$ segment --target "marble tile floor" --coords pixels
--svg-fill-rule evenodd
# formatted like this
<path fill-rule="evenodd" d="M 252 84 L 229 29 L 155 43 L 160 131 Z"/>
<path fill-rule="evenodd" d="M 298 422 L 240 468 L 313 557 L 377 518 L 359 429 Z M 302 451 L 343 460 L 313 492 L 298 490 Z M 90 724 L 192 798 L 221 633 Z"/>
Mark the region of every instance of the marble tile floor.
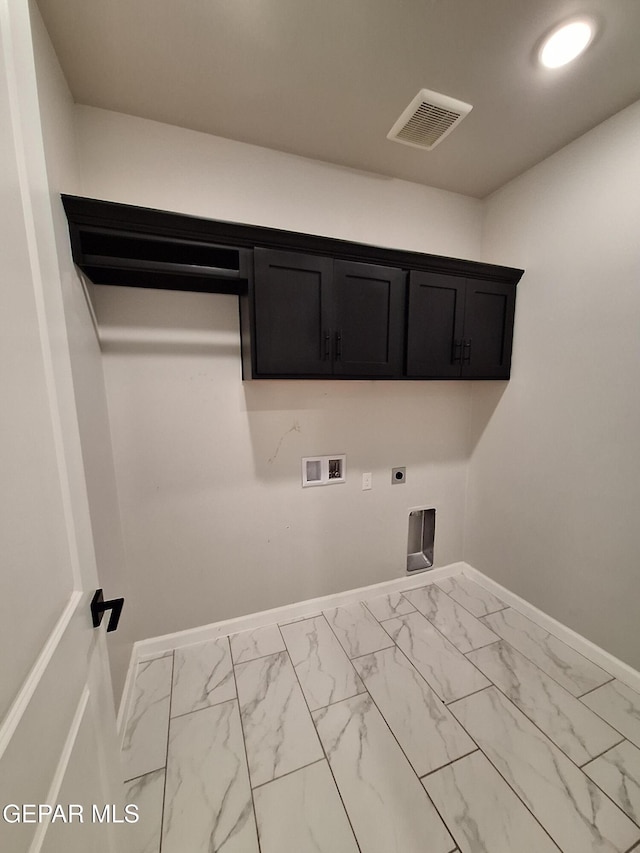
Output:
<path fill-rule="evenodd" d="M 134 828 L 134 853 L 552 853 L 640 853 L 640 695 L 469 579 L 461 575 L 432 582 L 423 574 L 413 589 L 187 647 L 139 664 L 122 748 L 126 802 L 138 803 L 141 818 Z"/>

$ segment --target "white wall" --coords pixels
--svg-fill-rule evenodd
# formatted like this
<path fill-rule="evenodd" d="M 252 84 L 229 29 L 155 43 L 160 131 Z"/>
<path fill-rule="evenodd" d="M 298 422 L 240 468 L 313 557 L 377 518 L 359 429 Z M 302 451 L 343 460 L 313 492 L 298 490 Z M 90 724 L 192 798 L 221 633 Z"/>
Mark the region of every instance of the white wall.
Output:
<path fill-rule="evenodd" d="M 438 506 L 437 564 L 465 559 L 630 663 L 640 665 L 635 603 L 640 592 L 633 516 L 640 496 L 637 444 L 640 422 L 637 386 L 639 300 L 637 243 L 640 109 L 636 104 L 514 181 L 483 204 L 467 198 L 101 110 L 75 108 L 81 195 L 466 258 L 524 267 L 527 273 L 519 286 L 511 383 L 241 382 L 236 300 L 231 297 L 96 287 L 95 302 L 101 326 L 113 449 L 129 570 L 130 638 L 145 637 L 392 577 L 402 572 L 408 507 L 429 504 Z M 346 486 L 301 491 L 298 460 L 305 454 L 347 452 L 350 476 Z M 408 485 L 391 489 L 388 469 L 403 463 L 409 467 Z M 359 490 L 360 473 L 374 471 L 374 491 Z"/>
<path fill-rule="evenodd" d="M 82 195 L 175 211 L 193 215 L 262 225 L 380 245 L 479 260 L 481 256 L 482 201 L 399 180 L 295 156 L 139 118 L 84 106 L 77 106 L 77 136 Z"/>
<path fill-rule="evenodd" d="M 497 192 L 487 203 L 484 239 L 486 260 L 523 266 L 527 271 L 518 288 L 512 378 L 507 386 L 475 385 L 473 391 L 473 451 L 469 474 L 465 557 L 468 562 L 632 665 L 640 668 L 638 511 L 640 507 L 640 239 L 640 105 L 636 103 Z"/>
<path fill-rule="evenodd" d="M 56 239 L 74 391 L 91 524 L 91 531 L 100 580 L 106 597 L 127 596 L 127 579 L 117 497 L 101 354 L 96 331 L 82 284 L 71 258 L 67 223 L 59 193 L 79 193 L 79 185 L 75 139 L 75 106 L 37 7 L 32 2 L 31 15 L 38 91 L 47 173 Z M 131 650 L 132 623 L 126 605 L 118 632 L 108 635 L 109 654 L 116 699 L 120 694 Z"/>
<path fill-rule="evenodd" d="M 101 332 L 115 463 L 137 636 L 146 637 L 387 579 L 404 574 L 408 509 L 419 504 L 438 508 L 436 554 L 439 566 L 462 557 L 470 383 L 281 381 L 241 383 L 237 298 L 97 286 L 94 295 Z M 81 193 L 87 196 L 465 258 L 479 258 L 482 204 L 478 201 L 416 185 L 374 176 L 127 116 L 81 106 L 77 114 Z M 300 457 L 334 452 L 347 453 L 348 483 L 303 491 L 300 485 Z M 391 487 L 390 468 L 407 465 L 408 484 Z M 373 471 L 373 491 L 360 490 L 361 473 Z"/>

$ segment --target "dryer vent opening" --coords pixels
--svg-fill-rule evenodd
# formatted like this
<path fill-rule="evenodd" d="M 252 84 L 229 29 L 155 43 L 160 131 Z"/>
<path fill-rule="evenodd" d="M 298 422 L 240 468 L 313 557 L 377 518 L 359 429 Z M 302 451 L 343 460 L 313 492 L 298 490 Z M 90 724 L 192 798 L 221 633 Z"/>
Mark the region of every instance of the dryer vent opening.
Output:
<path fill-rule="evenodd" d="M 410 511 L 408 529 L 407 562 L 407 572 L 421 571 L 433 567 L 434 557 L 435 521 L 436 512 L 435 508 L 424 508 Z"/>

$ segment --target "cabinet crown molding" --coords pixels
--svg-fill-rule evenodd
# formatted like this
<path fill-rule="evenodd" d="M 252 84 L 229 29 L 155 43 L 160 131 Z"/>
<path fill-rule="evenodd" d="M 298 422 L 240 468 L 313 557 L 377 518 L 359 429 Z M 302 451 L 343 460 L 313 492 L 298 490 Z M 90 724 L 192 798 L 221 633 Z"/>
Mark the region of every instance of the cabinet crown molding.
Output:
<path fill-rule="evenodd" d="M 129 286 L 154 286 L 133 281 L 130 274 L 134 262 L 146 259 L 122 256 L 124 238 L 152 238 L 158 247 L 164 246 L 169 256 L 174 249 L 178 255 L 180 241 L 208 246 L 250 251 L 257 247 L 327 256 L 335 259 L 382 265 L 404 269 L 446 273 L 516 285 L 524 273 L 521 269 L 400 249 L 384 247 L 254 225 L 235 223 L 113 202 L 62 194 L 62 201 L 68 220 L 74 261 L 94 283 L 119 284 Z M 159 270 L 157 274 L 166 276 L 166 283 L 156 284 L 157 287 L 169 287 L 174 273 L 173 289 L 209 290 L 209 292 L 240 293 L 246 274 L 240 257 L 238 283 L 212 281 L 210 289 L 196 284 L 191 289 L 186 271 L 178 269 Z M 97 254 L 87 250 L 95 247 L 90 240 L 98 230 L 103 238 L 99 247 L 106 251 L 99 264 L 94 263 Z M 214 264 L 192 264 L 193 268 L 200 267 L 203 276 L 207 275 L 206 268 L 225 269 Z M 117 262 L 108 274 L 100 273 L 114 257 Z M 198 276 L 197 269 L 192 269 L 192 277 Z"/>

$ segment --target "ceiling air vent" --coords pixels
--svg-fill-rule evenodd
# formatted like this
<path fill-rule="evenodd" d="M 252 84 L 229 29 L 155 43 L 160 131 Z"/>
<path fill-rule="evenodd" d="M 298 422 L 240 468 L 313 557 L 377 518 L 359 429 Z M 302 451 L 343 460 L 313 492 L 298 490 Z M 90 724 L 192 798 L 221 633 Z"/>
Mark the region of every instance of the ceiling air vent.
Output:
<path fill-rule="evenodd" d="M 404 111 L 387 135 L 388 139 L 415 147 L 431 150 L 460 123 L 471 110 L 473 106 L 443 95 L 423 88 Z"/>

